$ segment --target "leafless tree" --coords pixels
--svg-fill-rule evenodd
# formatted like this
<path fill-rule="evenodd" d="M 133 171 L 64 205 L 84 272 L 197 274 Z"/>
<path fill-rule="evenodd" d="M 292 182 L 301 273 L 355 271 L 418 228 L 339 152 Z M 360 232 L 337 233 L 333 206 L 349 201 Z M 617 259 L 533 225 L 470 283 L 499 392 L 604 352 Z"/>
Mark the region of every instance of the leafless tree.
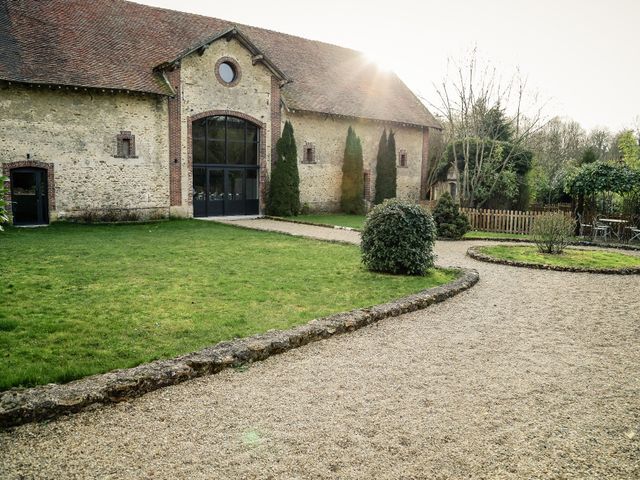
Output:
<path fill-rule="evenodd" d="M 531 95 L 527 86 L 527 81 L 517 70 L 508 80 L 502 81 L 495 68 L 488 64 L 481 66 L 475 49 L 463 64 L 449 61 L 449 74 L 440 84 L 435 86 L 438 102 L 431 105 L 443 122 L 447 141 L 453 150 L 453 159 L 462 158 L 459 174 L 459 190 L 462 205 L 479 206 L 495 191 L 502 173 L 530 137 L 544 125 L 543 110 L 545 105 L 540 104 L 536 95 Z M 509 146 L 505 149 L 504 134 L 505 123 L 509 130 Z M 492 122 L 490 116 L 500 116 L 499 122 Z M 478 195 L 480 187 L 484 192 L 482 200 Z"/>

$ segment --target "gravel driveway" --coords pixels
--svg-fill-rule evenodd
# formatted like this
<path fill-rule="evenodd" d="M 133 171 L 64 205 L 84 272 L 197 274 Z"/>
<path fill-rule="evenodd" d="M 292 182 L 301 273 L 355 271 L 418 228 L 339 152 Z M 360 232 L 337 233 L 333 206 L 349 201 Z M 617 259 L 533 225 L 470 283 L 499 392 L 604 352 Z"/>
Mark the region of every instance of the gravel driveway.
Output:
<path fill-rule="evenodd" d="M 466 248 L 479 242 L 438 242 L 439 264 L 469 266 L 480 270 L 480 284 L 446 302 L 268 359 L 243 370 L 230 370 L 161 390 L 132 401 L 86 412 L 46 424 L 31 424 L 0 434 L 0 478 L 309 479 L 414 479 L 485 478 L 640 479 L 640 281 L 637 276 L 594 275 L 524 269 L 477 262 L 464 256 Z M 252 225 L 274 229 L 275 222 L 259 220 Z M 357 233 L 337 231 L 342 236 L 357 240 Z"/>

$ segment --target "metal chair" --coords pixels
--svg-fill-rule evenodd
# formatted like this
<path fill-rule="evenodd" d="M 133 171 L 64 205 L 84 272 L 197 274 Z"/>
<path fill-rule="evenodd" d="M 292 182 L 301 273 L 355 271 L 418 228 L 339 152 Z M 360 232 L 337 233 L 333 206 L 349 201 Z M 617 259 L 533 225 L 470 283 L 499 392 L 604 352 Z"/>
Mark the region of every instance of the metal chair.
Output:
<path fill-rule="evenodd" d="M 594 219 L 592 230 L 592 234 L 594 241 L 600 235 L 604 240 L 606 242 L 610 235 L 611 226 L 610 226 L 600 222 L 596 219 Z"/>
<path fill-rule="evenodd" d="M 629 227 L 629 229 L 631 232 L 631 237 L 629 238 L 629 242 L 636 240 L 640 241 L 640 228 L 636 227 Z"/>
<path fill-rule="evenodd" d="M 577 217 L 579 224 L 579 236 L 581 237 L 585 237 L 584 232 L 585 228 L 587 228 L 591 229 L 591 232 L 593 236 L 593 225 L 591 224 L 583 223 L 583 215 L 579 213 L 577 213 Z"/>

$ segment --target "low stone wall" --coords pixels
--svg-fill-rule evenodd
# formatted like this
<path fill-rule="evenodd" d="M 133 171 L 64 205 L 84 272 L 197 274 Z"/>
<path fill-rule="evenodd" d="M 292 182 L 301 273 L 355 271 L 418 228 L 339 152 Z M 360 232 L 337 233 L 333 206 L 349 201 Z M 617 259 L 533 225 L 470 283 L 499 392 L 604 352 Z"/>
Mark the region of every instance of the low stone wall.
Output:
<path fill-rule="evenodd" d="M 577 267 L 553 265 L 541 264 L 503 259 L 491 256 L 479 251 L 479 247 L 470 247 L 467 251 L 468 256 L 477 260 L 492 263 L 500 264 L 509 266 L 548 270 L 584 273 L 611 274 L 627 275 L 632 274 L 640 274 L 640 267 L 631 267 L 615 269 L 613 268 L 599 268 Z"/>
<path fill-rule="evenodd" d="M 306 344 L 358 329 L 383 319 L 414 311 L 445 300 L 471 287 L 479 281 L 479 274 L 476 270 L 463 269 L 459 278 L 449 284 L 429 289 L 401 299 L 373 307 L 359 309 L 314 320 L 304 325 L 285 331 L 273 331 L 239 340 L 221 343 L 206 349 L 172 359 L 156 361 L 133 368 L 118 370 L 85 378 L 65 384 L 52 384 L 26 389 L 14 389 L 0 393 L 0 426 L 5 428 L 35 421 L 54 418 L 62 415 L 80 411 L 92 405 L 118 402 L 137 397 L 154 390 L 201 376 L 216 373 L 224 369 L 266 359 L 270 356 L 288 351 Z"/>

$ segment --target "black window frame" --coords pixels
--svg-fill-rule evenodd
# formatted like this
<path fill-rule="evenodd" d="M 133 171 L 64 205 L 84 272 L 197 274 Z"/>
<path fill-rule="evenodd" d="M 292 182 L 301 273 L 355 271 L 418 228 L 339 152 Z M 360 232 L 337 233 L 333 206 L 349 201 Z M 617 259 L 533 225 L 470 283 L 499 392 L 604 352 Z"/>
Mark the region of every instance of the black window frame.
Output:
<path fill-rule="evenodd" d="M 260 167 L 260 127 L 253 123 L 245 119 L 231 115 L 215 115 L 207 117 L 193 121 L 192 132 L 197 122 L 203 122 L 204 126 L 204 136 L 197 138 L 192 134 L 193 138 L 192 155 L 196 150 L 195 142 L 200 141 L 204 141 L 204 149 L 198 147 L 198 151 L 204 151 L 204 162 L 197 161 L 194 154 L 192 161 L 193 165 L 198 165 L 221 166 L 226 165 L 233 166 L 256 167 Z M 229 140 L 229 118 L 234 122 L 242 121 L 243 127 L 243 141 Z M 209 159 L 210 152 L 209 145 L 211 143 L 224 144 L 224 162 L 210 162 Z M 229 163 L 229 148 L 231 144 L 244 144 L 242 163 Z M 209 130 L 213 119 L 218 119 L 224 117 L 224 133 L 222 139 L 213 138 Z M 255 129 L 255 140 L 249 141 L 249 128 Z M 254 163 L 247 163 L 250 156 L 249 152 L 251 147 L 253 151 Z M 202 123 L 197 127 L 202 129 Z"/>

